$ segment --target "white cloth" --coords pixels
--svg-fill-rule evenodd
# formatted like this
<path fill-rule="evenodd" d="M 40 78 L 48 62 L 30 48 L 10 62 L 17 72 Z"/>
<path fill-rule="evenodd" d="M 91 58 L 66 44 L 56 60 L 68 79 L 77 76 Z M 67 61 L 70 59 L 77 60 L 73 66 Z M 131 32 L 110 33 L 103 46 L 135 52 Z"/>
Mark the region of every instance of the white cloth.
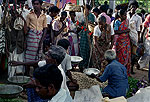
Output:
<path fill-rule="evenodd" d="M 25 20 L 26 20 L 27 16 L 30 12 L 30 10 L 28 10 L 24 8 L 23 7 L 22 15 Z"/>
<path fill-rule="evenodd" d="M 101 36 L 101 31 L 99 27 L 99 25 L 95 26 L 93 35 L 99 37 Z M 111 35 L 112 35 L 116 34 L 114 32 L 113 26 L 113 23 L 111 23 Z"/>
<path fill-rule="evenodd" d="M 145 87 L 147 88 L 142 88 L 133 96 L 127 99 L 127 102 L 150 102 L 150 96 L 149 98 L 150 91 L 150 87 Z"/>
<path fill-rule="evenodd" d="M 66 75 L 63 69 L 62 70 L 62 66 L 61 63 L 58 67 L 61 72 L 61 73 L 63 77 L 63 79 L 61 87 L 62 88 L 69 92 L 70 93 L 66 83 L 67 79 L 66 81 Z"/>
<path fill-rule="evenodd" d="M 67 70 L 71 70 L 72 69 L 71 60 L 71 56 L 67 54 L 66 54 L 64 59 L 61 64 L 62 68 L 66 74 Z"/>
<path fill-rule="evenodd" d="M 96 86 L 93 86 L 89 89 L 82 89 L 81 91 L 77 91 L 75 92 L 75 96 L 73 102 L 102 102 L 103 97 L 101 93 L 99 85 L 94 85 Z"/>
<path fill-rule="evenodd" d="M 99 37 L 101 36 L 101 32 L 98 24 L 97 26 L 95 26 L 93 35 Z"/>
<path fill-rule="evenodd" d="M 58 93 L 50 100 L 47 102 L 72 102 L 72 99 L 70 95 L 66 90 L 62 89 L 60 89 Z"/>
<path fill-rule="evenodd" d="M 33 9 L 31 8 L 33 8 L 32 4 L 32 0 L 27 0 L 27 1 L 29 8 Z"/>
<path fill-rule="evenodd" d="M 84 22 L 85 20 L 84 16 L 83 11 L 81 12 L 76 12 L 76 17 L 79 22 Z"/>
<path fill-rule="evenodd" d="M 9 64 L 8 69 L 8 77 L 12 77 L 17 73 L 24 73 L 24 67 L 22 66 L 10 66 Z M 8 62 L 11 61 L 17 61 L 24 62 L 24 53 L 18 54 L 17 55 L 17 50 L 15 49 L 12 54 L 11 52 L 10 55 L 8 58 Z M 16 72 L 16 73 L 15 74 L 15 72 Z"/>
<path fill-rule="evenodd" d="M 129 31 L 130 38 L 133 44 L 137 45 L 138 41 L 138 31 L 140 31 L 140 26 L 142 23 L 142 19 L 138 14 L 134 14 L 131 18 L 130 15 L 131 14 L 127 13 L 127 18 L 129 21 L 129 25 L 130 33 Z"/>
<path fill-rule="evenodd" d="M 111 35 L 114 35 L 115 34 L 114 29 L 114 20 L 113 20 L 110 25 L 111 27 Z"/>
<path fill-rule="evenodd" d="M 144 45 L 145 51 L 143 56 L 140 58 L 138 62 L 140 66 L 140 68 L 144 68 L 147 67 L 148 63 L 149 65 L 150 57 L 150 37 L 149 37 L 145 40 Z"/>
<path fill-rule="evenodd" d="M 47 24 L 50 24 L 52 20 L 51 16 L 47 15 L 46 14 Z"/>
<path fill-rule="evenodd" d="M 0 8 L 0 23 L 1 25 L 2 16 L 3 12 L 2 11 L 1 5 Z"/>

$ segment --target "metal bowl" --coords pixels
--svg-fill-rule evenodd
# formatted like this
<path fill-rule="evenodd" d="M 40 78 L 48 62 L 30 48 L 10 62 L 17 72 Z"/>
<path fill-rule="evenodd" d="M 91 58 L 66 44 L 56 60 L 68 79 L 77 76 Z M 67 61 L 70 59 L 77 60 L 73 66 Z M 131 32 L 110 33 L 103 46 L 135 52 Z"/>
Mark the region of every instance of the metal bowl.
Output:
<path fill-rule="evenodd" d="M 9 85 L 3 84 L 5 85 L 0 85 L 0 97 L 3 98 L 7 98 L 5 99 L 10 98 L 15 98 L 19 96 L 19 95 L 23 90 L 24 89 L 20 86 L 16 85 Z"/>
<path fill-rule="evenodd" d="M 28 83 L 30 81 L 30 77 L 24 76 L 12 76 L 14 77 L 10 77 L 9 76 L 8 81 L 15 84 L 19 84 L 19 85 Z"/>
<path fill-rule="evenodd" d="M 88 69 L 84 69 L 83 72 L 87 75 L 91 75 L 92 73 L 96 75 L 97 75 L 101 72 L 97 69 L 95 68 L 86 68 Z"/>
<path fill-rule="evenodd" d="M 78 56 L 71 56 L 71 62 L 74 63 L 78 63 L 82 61 L 84 59 L 82 57 Z"/>

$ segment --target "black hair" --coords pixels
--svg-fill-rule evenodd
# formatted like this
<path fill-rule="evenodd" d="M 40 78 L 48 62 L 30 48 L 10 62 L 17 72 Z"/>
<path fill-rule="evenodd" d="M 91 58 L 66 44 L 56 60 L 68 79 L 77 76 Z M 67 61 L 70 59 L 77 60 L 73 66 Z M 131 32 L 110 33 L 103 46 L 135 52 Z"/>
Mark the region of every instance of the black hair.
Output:
<path fill-rule="evenodd" d="M 35 1 L 39 1 L 40 5 L 44 4 L 43 3 L 43 1 L 41 0 L 32 0 L 32 3 L 33 5 Z"/>
<path fill-rule="evenodd" d="M 92 11 L 97 13 L 100 14 L 100 11 L 96 6 Z"/>
<path fill-rule="evenodd" d="M 48 12 L 50 12 L 59 13 L 60 11 L 60 10 L 57 6 L 53 6 L 49 8 Z"/>
<path fill-rule="evenodd" d="M 107 11 L 107 13 L 108 15 L 113 13 L 113 9 L 109 8 Z"/>
<path fill-rule="evenodd" d="M 75 12 L 76 11 L 69 11 L 69 15 L 73 14 L 76 15 Z"/>
<path fill-rule="evenodd" d="M 147 12 L 143 9 L 141 9 L 141 13 L 144 14 Z"/>
<path fill-rule="evenodd" d="M 108 2 L 106 1 L 104 3 L 106 6 Z"/>
<path fill-rule="evenodd" d="M 51 84 L 53 84 L 55 88 L 55 89 L 59 90 L 61 88 L 62 80 L 63 82 L 63 77 L 61 73 L 61 72 L 56 65 L 52 64 L 48 64 L 46 65 L 45 65 L 41 67 L 36 68 L 33 74 L 36 80 L 37 79 L 40 83 L 41 85 L 47 87 Z"/>
<path fill-rule="evenodd" d="M 91 6 L 88 4 L 87 3 L 85 7 L 89 10 L 91 10 Z"/>
<path fill-rule="evenodd" d="M 120 10 L 121 8 L 120 4 L 119 6 L 118 4 L 115 8 L 116 10 Z"/>
<path fill-rule="evenodd" d="M 61 16 L 63 16 L 67 17 L 67 12 L 66 11 L 62 11 L 61 14 Z"/>
<path fill-rule="evenodd" d="M 103 4 L 100 8 L 101 11 L 107 13 L 107 10 L 105 6 Z"/>
<path fill-rule="evenodd" d="M 69 4 L 73 4 L 70 2 L 66 3 Z"/>
<path fill-rule="evenodd" d="M 124 16 L 124 13 L 127 11 L 123 9 L 121 9 L 118 11 L 118 15 L 120 18 L 123 14 Z"/>
<path fill-rule="evenodd" d="M 128 6 L 129 7 L 131 7 L 131 5 L 135 5 L 137 9 L 139 6 L 139 5 L 137 1 L 135 0 L 133 1 L 131 1 Z"/>
<path fill-rule="evenodd" d="M 106 23 L 106 17 L 104 16 L 99 16 L 98 19 L 98 24 L 100 21 Z"/>
<path fill-rule="evenodd" d="M 66 51 L 70 45 L 70 42 L 66 39 L 62 39 L 58 41 L 57 45 L 63 47 Z"/>

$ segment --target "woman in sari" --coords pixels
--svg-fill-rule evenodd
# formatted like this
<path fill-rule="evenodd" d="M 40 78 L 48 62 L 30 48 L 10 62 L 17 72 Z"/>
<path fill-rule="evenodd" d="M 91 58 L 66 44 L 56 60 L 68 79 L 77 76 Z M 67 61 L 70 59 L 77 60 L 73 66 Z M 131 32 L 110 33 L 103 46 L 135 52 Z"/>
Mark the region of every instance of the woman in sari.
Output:
<path fill-rule="evenodd" d="M 103 67 L 104 68 L 106 67 L 101 65 L 105 65 L 104 56 L 105 51 L 109 49 L 110 48 L 111 36 L 111 29 L 110 25 L 106 24 L 106 18 L 104 16 L 100 16 L 98 19 L 98 24 L 99 25 L 95 26 L 94 31 L 94 35 L 93 33 L 94 39 L 94 45 L 92 57 L 92 63 L 94 68 L 96 68 L 101 69 L 101 72 Z"/>
<path fill-rule="evenodd" d="M 130 77 L 129 69 L 130 71 L 131 59 L 131 50 L 130 41 L 129 34 L 130 30 L 128 28 L 128 21 L 126 19 L 126 11 L 125 11 L 121 9 L 118 13 L 119 18 L 116 20 L 115 19 L 114 26 L 115 35 L 116 33 L 118 36 L 116 43 L 116 51 L 117 57 L 119 62 L 125 66 L 126 66 L 127 70 L 128 77 L 129 75 Z"/>
<path fill-rule="evenodd" d="M 79 53 L 78 39 L 77 32 L 76 34 L 77 30 L 76 21 L 77 23 L 76 19 L 76 15 L 74 11 L 70 11 L 69 13 L 70 17 L 67 18 L 67 22 L 66 22 L 69 34 L 68 37 L 69 43 L 70 41 L 71 46 L 69 50 L 69 54 L 72 56 L 77 56 Z"/>
<path fill-rule="evenodd" d="M 87 21 L 83 21 L 82 24 L 83 26 L 80 28 L 83 29 L 79 32 L 80 38 L 80 55 L 83 59 L 83 60 L 79 65 L 79 69 L 80 67 L 81 71 L 88 66 L 90 54 L 90 49 L 91 41 L 89 40 L 90 38 L 89 34 L 90 32 L 88 30 L 87 25 L 86 27 L 87 23 L 86 25 L 87 22 L 90 23 L 94 24 L 95 20 L 95 19 L 94 15 L 90 12 L 91 8 L 90 5 L 86 4 L 84 11 L 85 16 L 85 20 Z"/>

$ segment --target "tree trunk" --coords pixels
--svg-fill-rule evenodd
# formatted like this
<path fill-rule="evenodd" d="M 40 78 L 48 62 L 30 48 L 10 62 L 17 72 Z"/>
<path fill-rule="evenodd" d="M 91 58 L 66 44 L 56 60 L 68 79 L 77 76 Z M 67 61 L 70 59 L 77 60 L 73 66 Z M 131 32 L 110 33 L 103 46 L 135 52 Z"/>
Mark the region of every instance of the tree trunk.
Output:
<path fill-rule="evenodd" d="M 115 9 L 115 1 L 117 0 L 109 0 L 109 8 L 113 9 L 113 13 Z"/>

